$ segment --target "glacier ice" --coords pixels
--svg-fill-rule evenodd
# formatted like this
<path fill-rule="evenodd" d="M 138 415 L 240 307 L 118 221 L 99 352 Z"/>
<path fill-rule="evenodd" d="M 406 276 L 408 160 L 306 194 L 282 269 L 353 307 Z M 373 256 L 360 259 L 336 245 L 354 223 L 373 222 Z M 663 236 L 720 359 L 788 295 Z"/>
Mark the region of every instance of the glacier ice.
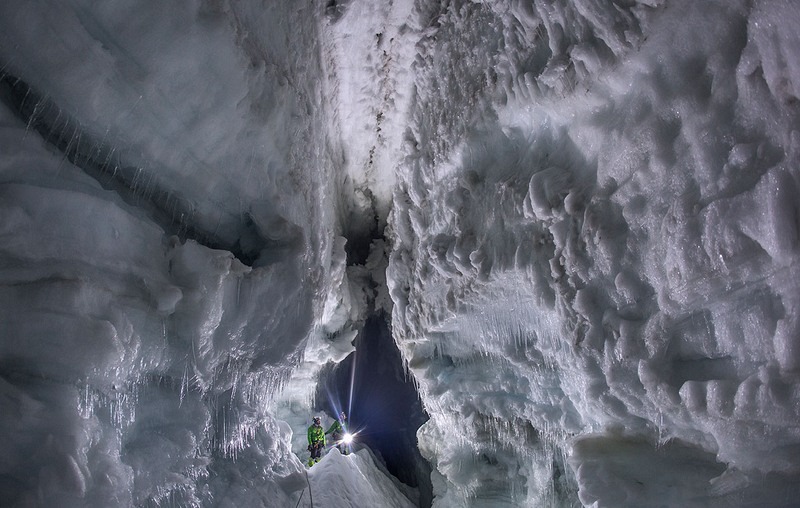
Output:
<path fill-rule="evenodd" d="M 392 336 L 429 419 L 417 432 L 418 449 L 432 467 L 433 506 L 793 506 L 798 493 L 800 426 L 798 251 L 800 8 L 791 0 L 632 0 L 338 1 L 182 0 L 173 2 L 8 0 L 0 6 L 0 430 L 5 438 L 0 463 L 0 498 L 11 506 L 290 506 L 294 504 L 413 506 L 423 502 L 419 491 L 391 477 L 379 456 L 365 446 L 347 458 L 333 451 L 309 471 L 303 467 L 305 433 L 324 372 L 353 353 L 355 338 L 375 313 L 390 312 Z"/>

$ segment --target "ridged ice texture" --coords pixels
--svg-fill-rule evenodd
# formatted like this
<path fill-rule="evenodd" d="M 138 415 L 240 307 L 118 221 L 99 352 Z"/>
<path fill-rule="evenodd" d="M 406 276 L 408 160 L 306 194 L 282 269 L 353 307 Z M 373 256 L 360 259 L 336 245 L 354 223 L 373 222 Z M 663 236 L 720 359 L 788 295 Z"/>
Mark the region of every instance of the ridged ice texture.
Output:
<path fill-rule="evenodd" d="M 800 75 L 798 65 L 800 11 L 792 2 L 580 1 L 569 2 L 451 2 L 441 7 L 418 1 L 419 26 L 427 27 L 418 44 L 406 163 L 399 176 L 390 223 L 394 243 L 388 276 L 394 307 L 392 330 L 432 420 L 418 432 L 421 450 L 435 465 L 435 506 L 655 506 L 731 506 L 757 502 L 775 506 L 789 505 L 797 494 L 800 394 L 797 306 L 799 117 Z"/>
<path fill-rule="evenodd" d="M 339 221 L 370 229 L 390 209 L 392 329 L 432 420 L 418 433 L 421 450 L 434 463 L 435 506 L 791 506 L 797 498 L 798 386 L 797 274 L 798 62 L 798 7 L 790 0 L 690 0 L 362 1 L 177 0 L 173 2 L 7 0 L 0 3 L 0 377 L 0 500 L 22 506 L 291 506 L 312 496 L 289 442 L 301 453 L 308 402 L 320 364 L 346 356 L 370 283 L 350 289 L 346 262 Z M 335 453 L 326 464 L 354 482 L 326 497 L 326 505 L 395 505 L 406 498 L 365 455 L 341 468 Z"/>
<path fill-rule="evenodd" d="M 15 506 L 270 506 L 295 504 L 302 490 L 302 466 L 290 449 L 292 428 L 275 418 L 274 399 L 302 357 L 309 337 L 332 332 L 320 330 L 326 300 L 337 301 L 344 266 L 333 268 L 331 162 L 324 149 L 318 82 L 308 77 L 320 74 L 314 14 L 297 6 L 265 11 L 260 2 L 178 2 L 168 5 L 127 2 L 10 2 L 0 5 L 0 72 L 3 100 L 0 109 L 0 432 L 4 437 L 0 473 L 0 504 Z M 248 266 L 218 245 L 252 253 Z M 165 232 L 164 225 L 172 222 L 184 230 Z M 188 240 L 185 230 L 205 232 Z"/>

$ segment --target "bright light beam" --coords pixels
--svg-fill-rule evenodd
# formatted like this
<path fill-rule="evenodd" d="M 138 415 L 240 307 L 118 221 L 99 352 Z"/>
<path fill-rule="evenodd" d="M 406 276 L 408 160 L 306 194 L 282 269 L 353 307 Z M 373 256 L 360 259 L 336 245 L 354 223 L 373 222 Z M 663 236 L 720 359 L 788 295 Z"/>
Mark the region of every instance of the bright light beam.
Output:
<path fill-rule="evenodd" d="M 351 368 L 350 379 L 350 386 L 348 406 L 348 410 L 347 414 L 349 418 L 352 412 L 353 395 L 354 389 L 356 368 L 357 358 L 357 351 L 353 351 L 353 359 Z"/>
<path fill-rule="evenodd" d="M 353 440 L 353 435 L 349 433 L 345 433 L 343 437 L 342 442 L 347 445 L 351 444 Z"/>

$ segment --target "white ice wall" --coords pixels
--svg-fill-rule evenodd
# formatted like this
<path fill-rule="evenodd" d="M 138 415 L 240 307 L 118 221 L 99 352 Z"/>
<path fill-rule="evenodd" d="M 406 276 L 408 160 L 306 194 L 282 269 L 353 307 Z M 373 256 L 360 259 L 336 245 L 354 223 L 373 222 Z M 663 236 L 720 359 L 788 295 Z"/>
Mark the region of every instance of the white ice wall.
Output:
<path fill-rule="evenodd" d="M 791 505 L 797 492 L 800 397 L 797 368 L 798 157 L 797 33 L 790 27 L 800 19 L 800 9 L 793 2 L 579 2 L 452 2 L 446 7 L 419 7 L 420 25 L 427 28 L 418 44 L 406 163 L 398 178 L 390 226 L 395 241 L 389 271 L 395 335 L 432 419 L 419 433 L 421 449 L 438 471 L 435 506 L 498 505 L 686 506 Z"/>
<path fill-rule="evenodd" d="M 342 242 L 335 243 L 333 165 L 327 151 L 318 39 L 321 8 L 290 3 L 270 9 L 262 2 L 10 2 L 0 5 L 0 66 L 5 104 L 0 107 L 0 363 L 2 459 L 0 466 L 0 504 L 14 506 L 102 506 L 187 505 L 287 506 L 296 502 L 307 483 L 290 445 L 293 429 L 275 417 L 275 398 L 304 355 L 309 338 L 316 346 L 316 366 L 338 355 L 327 338 L 346 325 L 349 312 Z"/>
<path fill-rule="evenodd" d="M 798 7 L 791 1 L 394 1 L 287 2 L 186 0 L 164 3 L 12 0 L 0 4 L 0 77 L 6 105 L 0 108 L 0 434 L 6 437 L 0 464 L 0 498 L 20 506 L 108 506 L 142 504 L 290 505 L 315 483 L 327 492 L 326 502 L 396 504 L 412 497 L 386 480 L 367 453 L 336 478 L 325 470 L 343 471 L 335 454 L 307 481 L 291 449 L 301 452 L 308 399 L 320 364 L 348 354 L 354 324 L 362 319 L 367 295 L 347 271 L 341 233 L 352 225 L 360 233 L 392 208 L 387 235 L 394 335 L 432 419 L 419 433 L 420 448 L 434 465 L 435 506 L 702 506 L 791 505 L 797 494 L 798 395 L 797 271 Z M 358 480 L 372 482 L 337 490 L 335 481 Z"/>

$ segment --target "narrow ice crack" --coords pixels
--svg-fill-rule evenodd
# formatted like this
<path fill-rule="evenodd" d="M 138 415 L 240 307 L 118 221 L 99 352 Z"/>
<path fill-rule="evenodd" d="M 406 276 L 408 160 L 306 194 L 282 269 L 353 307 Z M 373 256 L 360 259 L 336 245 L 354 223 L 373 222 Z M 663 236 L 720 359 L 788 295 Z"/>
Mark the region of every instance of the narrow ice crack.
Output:
<path fill-rule="evenodd" d="M 154 171 L 125 163 L 115 147 L 103 140 L 98 140 L 86 131 L 81 123 L 51 99 L 39 92 L 23 80 L 5 72 L 0 77 L 0 100 L 20 119 L 27 125 L 27 129 L 37 132 L 46 143 L 63 154 L 65 159 L 99 183 L 102 188 L 114 192 L 129 206 L 141 210 L 168 235 L 175 235 L 183 241 L 191 239 L 210 248 L 229 251 L 240 261 L 248 266 L 252 265 L 258 255 L 258 248 L 243 249 L 238 240 L 234 243 L 221 238 L 213 232 L 205 230 L 194 221 L 195 210 L 190 202 L 174 190 L 165 188 L 162 183 L 157 181 Z M 258 235 L 252 222 L 246 218 L 240 228 L 252 237 Z"/>

